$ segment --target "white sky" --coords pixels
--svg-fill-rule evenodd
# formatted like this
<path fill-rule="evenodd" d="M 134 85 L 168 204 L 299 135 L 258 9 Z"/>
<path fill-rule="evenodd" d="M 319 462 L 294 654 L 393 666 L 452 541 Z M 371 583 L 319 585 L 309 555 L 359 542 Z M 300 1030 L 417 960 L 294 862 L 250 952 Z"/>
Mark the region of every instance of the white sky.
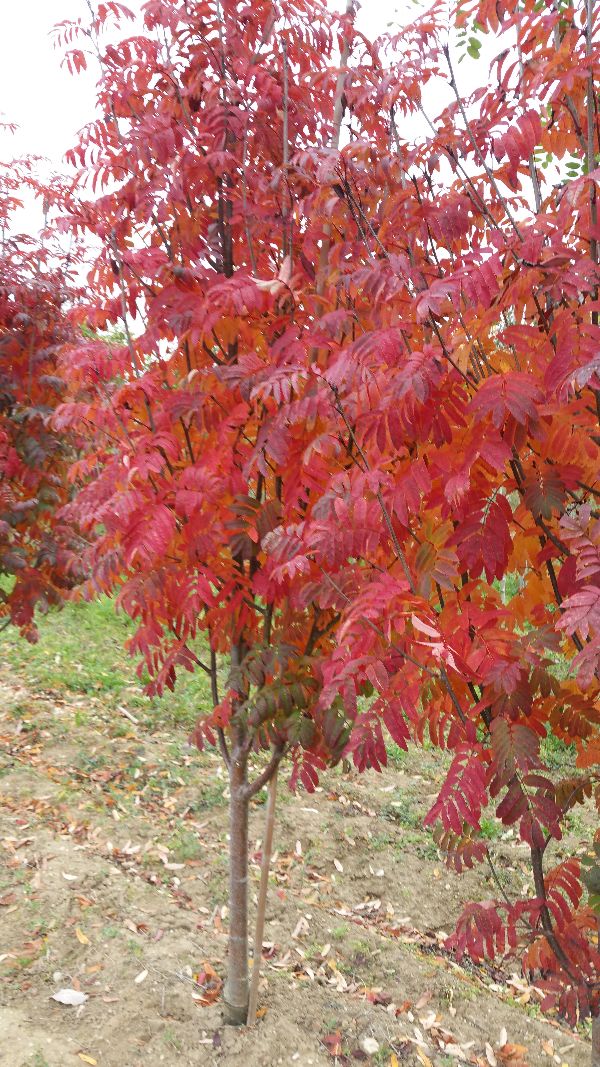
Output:
<path fill-rule="evenodd" d="M 63 169 L 62 161 L 65 151 L 75 144 L 77 131 L 94 115 L 96 70 L 94 64 L 85 72 L 73 76 L 60 64 L 62 51 L 54 47 L 50 31 L 56 23 L 81 17 L 86 21 L 88 15 L 85 0 L 0 0 L 2 8 L 0 16 L 0 120 L 18 124 L 19 130 L 12 136 L 0 129 L 0 159 L 7 161 L 25 154 L 45 156 L 56 169 Z M 409 21 L 417 15 L 420 4 L 412 0 L 363 0 L 358 23 L 368 36 L 376 36 L 391 21 Z M 41 224 L 41 211 L 38 219 L 29 207 L 19 225 L 36 231 Z M 133 11 L 140 10 L 144 0 L 124 0 Z M 329 5 L 340 10 L 345 9 L 345 0 L 328 0 Z M 122 33 L 129 32 L 126 22 Z"/>
<path fill-rule="evenodd" d="M 61 52 L 54 48 L 50 32 L 53 25 L 60 21 L 87 15 L 84 0 L 4 0 L 0 20 L 0 110 L 3 119 L 20 125 L 19 133 L 8 139 L 2 135 L 0 150 L 3 158 L 30 152 L 47 156 L 57 163 L 74 140 L 74 133 L 89 119 L 94 107 L 94 75 L 74 77 L 60 66 Z"/>
<path fill-rule="evenodd" d="M 20 132 L 8 141 L 3 136 L 0 142 L 0 152 L 4 158 L 18 154 L 33 152 L 47 156 L 59 164 L 63 152 L 74 143 L 76 131 L 93 115 L 95 72 L 92 66 L 87 72 L 74 76 L 60 66 L 61 50 L 54 48 L 50 32 L 55 23 L 80 17 L 86 22 L 88 13 L 84 0 L 4 0 L 0 17 L 0 113 L 4 119 L 19 124 Z M 359 17 L 362 25 L 370 35 L 381 31 L 400 7 L 405 9 L 405 17 L 414 17 L 418 7 L 410 0 L 366 0 Z M 143 0 L 124 0 L 132 10 L 140 10 Z M 345 2 L 330 0 L 330 6 L 342 9 Z M 128 23 L 123 23 L 123 33 L 128 33 Z"/>

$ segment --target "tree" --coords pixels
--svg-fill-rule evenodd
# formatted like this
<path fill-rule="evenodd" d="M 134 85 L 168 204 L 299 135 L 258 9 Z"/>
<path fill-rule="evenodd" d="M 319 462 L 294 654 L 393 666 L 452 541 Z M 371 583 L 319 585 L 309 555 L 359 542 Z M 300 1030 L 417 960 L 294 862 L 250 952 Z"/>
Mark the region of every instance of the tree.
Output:
<path fill-rule="evenodd" d="M 13 622 L 29 641 L 37 640 L 34 611 L 60 603 L 66 590 L 78 577 L 75 533 L 57 519 L 59 507 L 68 499 L 68 471 L 74 457 L 75 441 L 51 431 L 49 417 L 63 397 L 66 386 L 58 371 L 58 353 L 74 336 L 65 314 L 65 302 L 73 290 L 65 264 L 57 265 L 50 248 L 34 238 L 14 233 L 13 217 L 24 191 L 33 191 L 41 198 L 49 195 L 35 178 L 34 161 L 25 160 L 0 165 L 0 227 L 2 231 L 0 253 L 0 575 L 8 577 L 9 583 L 0 589 L 0 616 L 2 628 Z M 60 183 L 54 187 L 53 196 L 58 198 Z M 46 211 L 52 204 L 46 199 Z"/>
<path fill-rule="evenodd" d="M 359 136 L 338 157 L 339 197 L 332 223 L 352 235 L 352 256 L 344 258 L 352 321 L 330 354 L 326 373 L 351 445 L 354 467 L 345 474 L 347 500 L 365 500 L 366 526 L 381 510 L 397 551 L 393 570 L 367 551 L 378 570 L 363 569 L 335 603 L 343 617 L 336 650 L 324 670 L 323 702 L 341 697 L 350 708 L 369 684 L 377 698 L 355 723 L 349 745 L 364 745 L 360 729 L 376 739 L 382 714 L 394 737 L 426 736 L 453 754 L 449 774 L 426 820 L 438 825 L 438 841 L 457 870 L 491 856 L 479 834 L 483 809 L 489 804 L 530 850 L 533 893 L 513 901 L 492 865 L 499 899 L 467 906 L 450 944 L 477 959 L 516 955 L 545 993 L 544 1008 L 556 1007 L 571 1020 L 594 1015 L 595 1062 L 600 1059 L 600 958 L 597 939 L 598 867 L 574 857 L 557 864 L 551 854 L 567 813 L 593 794 L 598 807 L 600 602 L 598 282 L 597 165 L 598 147 L 597 93 L 598 31 L 591 4 L 482 3 L 461 4 L 455 17 L 465 45 L 477 57 L 483 32 L 497 36 L 499 53 L 488 80 L 463 101 L 443 14 L 437 6 L 392 42 L 402 58 L 389 68 L 352 69 L 343 89 Z M 548 733 L 577 746 L 577 772 L 556 782 L 543 764 L 539 741 Z M 422 87 L 436 78 L 450 100 L 434 123 L 426 114 Z M 400 136 L 404 118 L 418 113 L 429 134 L 416 143 Z M 295 563 L 308 556 L 319 528 L 306 526 Z"/>
<path fill-rule="evenodd" d="M 274 531 L 307 522 L 323 503 L 331 459 L 345 450 L 327 384 L 312 372 L 316 305 L 332 298 L 324 289 L 326 261 L 319 267 L 318 241 L 328 231 L 318 172 L 335 149 L 311 150 L 339 139 L 342 88 L 331 58 L 347 24 L 312 4 L 150 3 L 145 6 L 143 34 L 104 48 L 99 35 L 106 21 L 129 17 L 122 4 L 101 4 L 91 26 L 63 26 L 64 37 L 96 52 L 102 68 L 98 119 L 85 130 L 72 159 L 81 165 L 97 199 L 73 198 L 64 225 L 102 244 L 90 278 L 94 301 L 75 310 L 73 320 L 97 335 L 65 350 L 64 367 L 75 392 L 53 419 L 57 432 L 84 432 L 94 426 L 93 441 L 74 473 L 80 492 L 63 513 L 89 536 L 87 596 L 101 590 L 118 594 L 118 604 L 140 624 L 129 648 L 141 656 L 150 694 L 174 686 L 178 669 L 204 670 L 210 678 L 215 709 L 198 718 L 194 742 L 217 744 L 230 774 L 230 932 L 226 1011 L 230 1022 L 245 1022 L 248 1009 L 248 803 L 272 778 L 285 754 L 293 761 L 292 779 L 314 789 L 319 769 L 340 758 L 349 732 L 343 707 L 317 708 L 321 663 L 339 617 L 329 597 L 312 595 L 321 567 L 288 565 L 284 548 L 270 556 L 268 542 Z M 97 333 L 119 326 L 126 333 L 123 345 L 107 343 Z M 226 691 L 219 693 L 218 656 L 231 661 Z M 72 48 L 67 59 L 77 70 L 87 62 L 87 51 Z M 253 777 L 249 766 L 252 752 L 265 754 Z M 321 317 L 318 330 L 335 331 L 336 311 L 328 323 Z M 202 633 L 208 636 L 206 655 L 195 640 Z"/>
<path fill-rule="evenodd" d="M 65 356 L 80 395 L 59 410 L 58 429 L 94 424 L 99 436 L 79 474 L 80 492 L 66 514 L 97 536 L 88 553 L 89 591 L 107 589 L 140 625 L 130 649 L 142 656 L 152 692 L 175 684 L 177 669 L 204 669 L 211 678 L 215 709 L 199 719 L 194 739 L 217 744 L 229 770 L 231 789 L 231 930 L 227 1001 L 230 1020 L 244 1020 L 247 1001 L 247 804 L 289 752 L 295 780 L 311 789 L 323 765 L 350 754 L 360 770 L 386 763 L 383 725 L 399 745 L 426 736 L 453 754 L 451 768 L 428 820 L 439 824 L 439 842 L 457 869 L 491 857 L 478 835 L 487 804 L 530 848 L 534 894 L 513 902 L 498 876 L 500 900 L 468 906 L 451 943 L 476 958 L 517 953 L 552 1005 L 572 1019 L 598 1013 L 599 965 L 595 914 L 585 902 L 579 858 L 555 866 L 548 859 L 566 813 L 596 788 L 599 745 L 597 704 L 599 636 L 598 373 L 595 66 L 598 48 L 590 8 L 507 2 L 461 5 L 456 20 L 472 57 L 478 55 L 482 28 L 502 39 L 490 80 L 463 101 L 439 5 L 397 35 L 373 44 L 356 32 L 351 11 L 335 18 L 317 3 L 151 2 L 144 7 L 144 33 L 105 48 L 98 35 L 106 20 L 128 17 L 121 4 L 103 3 L 91 28 L 69 26 L 71 64 L 81 68 L 91 45 L 101 60 L 99 114 L 72 155 L 101 196 L 72 200 L 68 224 L 103 244 L 91 277 L 94 300 L 77 315 L 95 330 L 121 324 L 126 344 L 85 343 Z M 557 783 L 543 766 L 539 743 L 547 731 L 578 746 L 578 773 Z M 435 122 L 426 115 L 423 88 L 437 79 L 451 99 Z M 217 657 L 231 657 L 227 692 L 218 693 Z M 402 136 L 402 120 L 419 114 L 427 135 Z M 250 753 L 265 752 L 262 769 L 249 776 Z M 194 641 L 201 631 L 209 636 L 207 661 Z"/>

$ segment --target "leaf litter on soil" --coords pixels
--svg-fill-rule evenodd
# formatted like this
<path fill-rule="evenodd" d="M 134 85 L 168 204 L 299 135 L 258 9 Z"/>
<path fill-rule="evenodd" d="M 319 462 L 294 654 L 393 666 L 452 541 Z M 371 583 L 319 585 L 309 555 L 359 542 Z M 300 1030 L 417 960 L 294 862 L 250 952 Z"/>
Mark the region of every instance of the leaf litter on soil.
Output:
<path fill-rule="evenodd" d="M 579 1067 L 590 1058 L 586 1039 L 536 1017 L 537 991 L 517 976 L 483 967 L 463 967 L 444 953 L 444 939 L 465 895 L 488 892 L 483 868 L 459 878 L 444 871 L 430 836 L 419 825 L 439 767 L 430 755 L 422 754 L 416 776 L 404 766 L 361 778 L 330 773 L 308 804 L 283 802 L 277 830 L 263 959 L 262 1018 L 254 1031 L 222 1031 L 218 1005 L 227 927 L 225 781 L 216 759 L 188 750 L 171 723 L 156 716 L 151 733 L 118 712 L 99 694 L 84 698 L 69 690 L 32 692 L 25 677 L 0 670 L 2 759 L 0 844 L 7 876 L 0 888 L 0 978 L 12 1028 L 30 1045 L 39 1029 L 61 1042 L 74 1039 L 66 1013 L 51 1008 L 46 983 L 59 971 L 81 997 L 77 1027 L 110 1022 L 111 1037 L 88 1053 L 82 1040 L 69 1054 L 73 1063 L 87 1055 L 104 1065 L 160 1065 L 171 1055 L 186 1063 L 204 1063 L 202 1047 L 226 1067 L 244 1059 L 250 1067 L 297 1061 L 315 1066 L 364 1058 L 393 1065 L 455 1062 L 512 1067 L 560 1062 Z M 525 871 L 511 841 L 501 843 L 502 875 L 520 889 Z M 251 874 L 256 893 L 260 858 L 261 808 L 257 803 Z M 198 1024 L 207 1026 L 198 1049 Z"/>

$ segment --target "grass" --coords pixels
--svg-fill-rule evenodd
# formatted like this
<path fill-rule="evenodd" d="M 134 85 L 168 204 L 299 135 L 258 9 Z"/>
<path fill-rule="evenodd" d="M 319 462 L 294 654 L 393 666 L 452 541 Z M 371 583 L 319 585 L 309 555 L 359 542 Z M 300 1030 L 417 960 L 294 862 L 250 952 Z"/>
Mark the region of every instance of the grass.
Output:
<path fill-rule="evenodd" d="M 181 1039 L 177 1037 L 175 1031 L 168 1026 L 163 1033 L 162 1038 L 165 1044 L 173 1048 L 177 1053 L 181 1053 L 183 1049 L 183 1043 Z"/>
<path fill-rule="evenodd" d="M 50 1067 L 49 1063 L 44 1055 L 41 1051 L 36 1051 L 32 1056 L 26 1063 L 25 1067 Z"/>
<path fill-rule="evenodd" d="M 405 768 L 409 759 L 409 753 L 405 750 L 399 747 L 395 742 L 391 742 L 386 748 L 388 759 L 388 763 L 390 767 L 395 767 L 399 769 Z"/>
<path fill-rule="evenodd" d="M 111 599 L 104 597 L 94 602 L 69 603 L 60 611 L 38 619 L 40 639 L 36 645 L 27 644 L 15 631 L 8 630 L 2 635 L 0 647 L 3 658 L 17 673 L 23 675 L 32 688 L 60 695 L 61 691 L 99 697 L 110 709 L 123 705 L 138 717 L 143 717 L 147 728 L 152 729 L 154 724 L 192 727 L 200 711 L 211 706 L 210 684 L 203 672 L 198 671 L 192 675 L 184 671 L 179 674 L 175 692 L 151 698 L 144 695 L 142 684 L 136 676 L 136 661 L 127 654 L 123 646 L 134 631 L 134 625 L 124 614 L 117 612 Z M 86 725 L 88 714 L 84 706 L 78 713 L 78 725 Z M 117 728 L 126 733 L 127 724 L 118 722 Z"/>
<path fill-rule="evenodd" d="M 177 830 L 167 842 L 168 846 L 173 858 L 177 862 L 184 862 L 191 859 L 197 859 L 202 855 L 202 849 L 196 833 L 186 828 L 182 828 Z"/>
<path fill-rule="evenodd" d="M 116 938 L 120 936 L 122 932 L 120 928 L 116 926 L 110 924 L 103 927 L 102 930 L 101 935 L 104 940 L 111 940 Z"/>
<path fill-rule="evenodd" d="M 499 838 L 504 828 L 499 820 L 493 817 L 482 816 L 480 824 L 481 830 L 480 832 L 482 837 L 487 840 L 495 840 Z"/>
<path fill-rule="evenodd" d="M 422 829 L 423 817 L 415 809 L 414 803 L 409 797 L 403 796 L 400 800 L 392 801 L 382 809 L 381 816 L 391 821 L 398 823 L 405 828 L 413 830 Z"/>
<path fill-rule="evenodd" d="M 224 780 L 223 781 L 214 783 L 208 782 L 200 782 L 198 786 L 199 797 L 192 805 L 190 810 L 199 814 L 213 808 L 226 806 L 226 801 L 225 790 L 226 784 Z"/>
<path fill-rule="evenodd" d="M 438 847 L 433 839 L 431 831 L 418 831 L 414 830 L 405 832 L 398 842 L 397 849 L 401 854 L 408 846 L 421 859 L 437 860 L 439 853 Z"/>
<path fill-rule="evenodd" d="M 543 761 L 551 771 L 565 772 L 571 770 L 574 765 L 576 752 L 574 744 L 568 744 L 555 736 L 548 732 L 547 736 L 542 740 L 540 748 L 540 754 Z"/>
<path fill-rule="evenodd" d="M 348 924 L 343 923 L 331 928 L 330 935 L 333 941 L 343 940 L 346 936 L 348 932 L 349 928 Z"/>

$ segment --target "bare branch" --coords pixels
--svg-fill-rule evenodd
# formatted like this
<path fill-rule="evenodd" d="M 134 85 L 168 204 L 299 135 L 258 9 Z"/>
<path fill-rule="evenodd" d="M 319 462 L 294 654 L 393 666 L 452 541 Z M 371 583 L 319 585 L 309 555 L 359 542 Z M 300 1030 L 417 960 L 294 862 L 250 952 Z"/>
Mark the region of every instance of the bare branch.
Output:
<path fill-rule="evenodd" d="M 268 764 L 253 782 L 249 782 L 246 788 L 246 796 L 250 798 L 258 794 L 263 787 L 269 782 L 279 765 L 286 751 L 283 744 L 279 744 L 275 748 L 270 759 Z"/>

